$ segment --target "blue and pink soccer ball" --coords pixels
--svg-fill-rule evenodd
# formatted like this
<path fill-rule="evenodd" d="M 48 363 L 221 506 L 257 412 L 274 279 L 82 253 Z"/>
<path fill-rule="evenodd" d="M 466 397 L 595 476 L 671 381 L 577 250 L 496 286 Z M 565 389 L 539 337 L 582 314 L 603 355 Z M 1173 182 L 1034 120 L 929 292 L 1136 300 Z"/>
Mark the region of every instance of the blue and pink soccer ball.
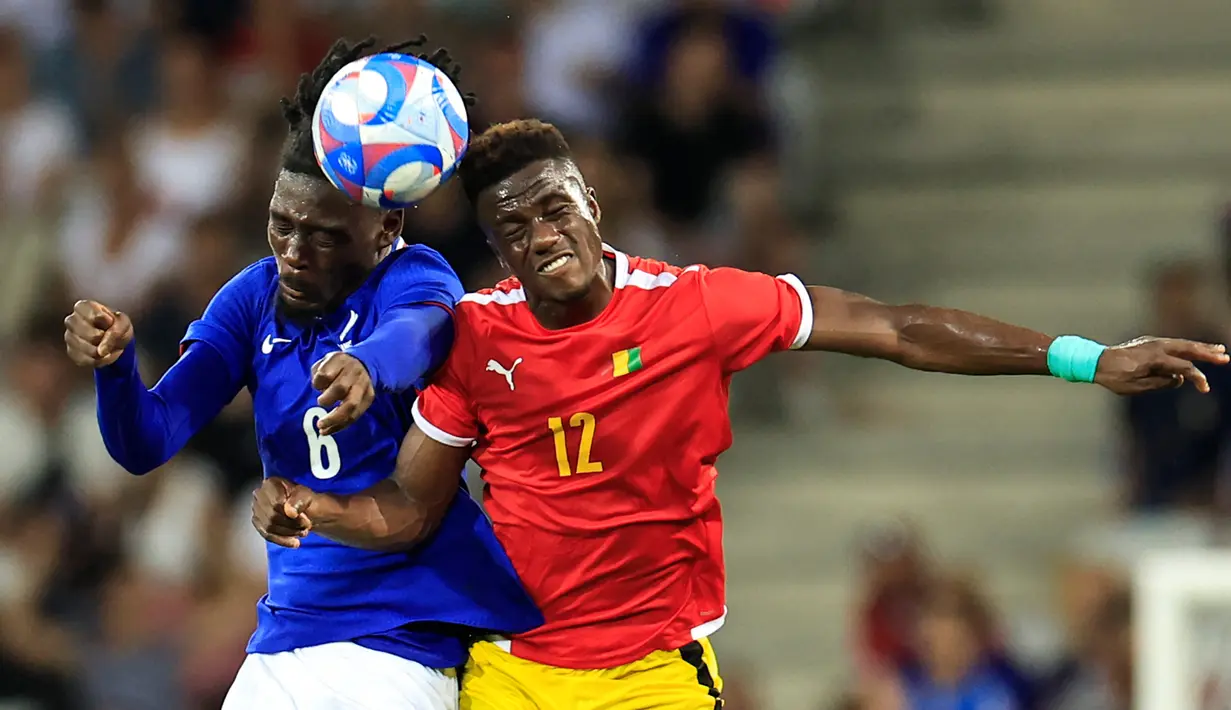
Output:
<path fill-rule="evenodd" d="M 327 85 L 316 108 L 312 123 L 315 157 L 329 181 L 357 202 L 380 208 L 408 208 L 426 197 L 453 173 L 467 149 L 469 132 L 466 110 L 462 97 L 445 72 L 413 56 L 395 53 L 383 53 L 355 60 L 337 73 Z"/>

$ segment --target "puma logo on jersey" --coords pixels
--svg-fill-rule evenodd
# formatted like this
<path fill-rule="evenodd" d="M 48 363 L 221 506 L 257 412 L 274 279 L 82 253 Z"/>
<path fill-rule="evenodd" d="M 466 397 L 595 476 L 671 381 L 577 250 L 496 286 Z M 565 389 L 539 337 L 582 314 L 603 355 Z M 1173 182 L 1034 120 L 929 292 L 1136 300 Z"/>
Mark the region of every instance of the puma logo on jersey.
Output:
<path fill-rule="evenodd" d="M 508 369 L 504 368 L 500 363 L 493 359 L 488 361 L 485 371 L 494 372 L 503 375 L 511 391 L 515 390 L 513 375 L 513 371 L 522 363 L 523 358 L 518 357 Z"/>

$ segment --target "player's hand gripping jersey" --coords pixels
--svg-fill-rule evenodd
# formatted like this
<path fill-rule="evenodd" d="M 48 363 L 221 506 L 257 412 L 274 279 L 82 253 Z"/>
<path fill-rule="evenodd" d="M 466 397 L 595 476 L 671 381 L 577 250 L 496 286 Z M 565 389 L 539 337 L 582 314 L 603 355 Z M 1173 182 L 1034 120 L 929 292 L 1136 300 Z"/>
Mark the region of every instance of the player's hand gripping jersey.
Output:
<path fill-rule="evenodd" d="M 547 619 L 543 627 L 512 638 L 511 653 L 531 661 L 570 668 L 604 668 L 632 662 L 656 650 L 676 650 L 719 629 L 725 617 L 725 587 L 720 506 L 715 494 L 715 460 L 732 442 L 728 410 L 729 377 L 772 352 L 803 346 L 811 332 L 811 305 L 801 281 L 792 276 L 775 277 L 725 268 L 677 267 L 606 250 L 615 263 L 615 294 L 598 319 L 557 332 L 544 329 L 531 313 L 516 279 L 463 298 L 456 311 L 457 341 L 444 369 L 414 404 L 415 422 L 431 437 L 450 446 L 476 445 L 472 456 L 484 470 L 486 508 L 518 574 Z"/>

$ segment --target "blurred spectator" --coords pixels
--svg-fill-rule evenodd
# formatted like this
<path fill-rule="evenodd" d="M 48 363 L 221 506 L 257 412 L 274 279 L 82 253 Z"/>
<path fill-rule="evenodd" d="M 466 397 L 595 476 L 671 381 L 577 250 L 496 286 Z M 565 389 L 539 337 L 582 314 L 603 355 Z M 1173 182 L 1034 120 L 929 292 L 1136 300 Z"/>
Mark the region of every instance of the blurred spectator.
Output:
<path fill-rule="evenodd" d="M 69 8 L 70 0 L 6 0 L 0 4 L 0 24 L 11 27 L 23 36 L 32 54 L 39 55 L 50 50 L 63 41 L 69 30 Z"/>
<path fill-rule="evenodd" d="M 803 235 L 784 212 L 779 198 L 784 188 L 772 161 L 763 155 L 740 165 L 729 173 L 724 196 L 725 214 L 721 215 L 715 231 L 726 236 L 726 244 L 714 250 L 712 259 L 768 273 L 806 272 L 807 254 Z"/>
<path fill-rule="evenodd" d="M 732 72 L 729 79 L 732 83 L 754 86 L 764 80 L 776 57 L 777 42 L 767 17 L 750 4 L 721 0 L 674 0 L 660 13 L 651 17 L 640 27 L 632 56 L 636 61 L 630 68 L 632 80 L 639 85 L 650 85 L 670 72 L 671 56 L 677 43 L 697 26 L 711 26 L 718 32 L 727 48 Z"/>
<path fill-rule="evenodd" d="M 522 75 L 524 45 L 515 27 L 498 26 L 479 30 L 472 38 L 472 46 L 466 56 L 465 71 L 462 81 L 466 91 L 473 91 L 479 98 L 478 104 L 470 110 L 469 124 L 476 129 L 493 123 L 524 118 L 530 114 L 523 91 L 524 85 L 518 78 Z"/>
<path fill-rule="evenodd" d="M 1218 231 L 1222 271 L 1222 284 L 1225 296 L 1231 301 L 1231 205 L 1224 210 L 1219 222 Z"/>
<path fill-rule="evenodd" d="M 5 355 L 5 378 L 0 389 L 0 435 L 7 443 L 0 470 L 0 698 L 24 698 L 43 703 L 41 707 L 70 708 L 72 686 L 65 677 L 76 670 L 75 641 L 54 614 L 65 610 L 67 595 L 55 595 L 62 582 L 91 567 L 105 567 L 109 558 L 107 535 L 72 537 L 75 505 L 65 495 L 74 480 L 90 480 L 89 467 L 102 467 L 115 476 L 115 465 L 107 467 L 99 436 L 77 438 L 83 417 L 93 424 L 92 402 L 78 398 L 78 373 L 64 361 L 62 336 L 55 320 L 34 319 L 44 327 L 28 330 Z"/>
<path fill-rule="evenodd" d="M 626 154 L 642 161 L 648 167 L 653 205 L 668 221 L 672 240 L 695 241 L 705 219 L 712 216 L 726 173 L 758 156 L 768 155 L 771 148 L 770 127 L 763 114 L 761 105 L 739 99 L 731 85 L 730 51 L 720 25 L 711 21 L 692 24 L 676 36 L 667 54 L 664 75 L 654 88 L 631 106 L 622 122 L 618 143 Z"/>
<path fill-rule="evenodd" d="M 195 708 L 218 708 L 245 657 L 244 649 L 256 623 L 255 601 L 266 591 L 266 552 L 264 540 L 252 533 L 250 499 L 246 495 L 235 502 L 221 522 L 228 523 L 209 548 L 210 554 L 205 561 L 208 583 L 186 628 L 186 643 L 180 678 Z"/>
<path fill-rule="evenodd" d="M 1198 365 L 1211 382 L 1211 395 L 1202 395 L 1189 387 L 1153 393 L 1122 400 L 1127 456 L 1123 500 L 1132 511 L 1145 512 L 1179 508 L 1196 509 L 1207 508 L 1214 503 L 1219 463 L 1225 455 L 1224 445 L 1231 422 L 1231 373 L 1224 368 Z M 1179 262 L 1162 266 L 1154 273 L 1152 284 L 1152 321 L 1145 330 L 1156 335 L 1219 342 L 1224 340 L 1205 303 L 1205 270 L 1196 262 Z"/>
<path fill-rule="evenodd" d="M 149 305 L 153 290 L 160 280 L 175 269 L 183 257 L 183 222 L 167 212 L 161 212 L 140 186 L 127 145 L 118 139 L 97 148 L 89 166 L 80 174 L 59 235 L 60 244 L 59 255 L 74 299 L 90 298 L 138 316 Z"/>
<path fill-rule="evenodd" d="M 184 243 L 191 253 L 191 258 L 178 268 L 154 275 L 156 296 L 148 313 L 135 326 L 140 334 L 139 342 L 143 350 L 142 362 L 158 375 L 165 372 L 178 358 L 180 341 L 189 324 L 200 317 L 218 290 L 246 265 L 238 251 L 238 241 L 230 221 L 221 215 L 206 215 L 195 220 L 187 232 Z"/>
<path fill-rule="evenodd" d="M 278 109 L 267 107 L 256 118 L 244 153 L 246 157 L 238 180 L 239 186 L 237 199 L 233 210 L 235 227 L 238 232 L 237 248 L 245 261 L 250 262 L 271 254 L 268 244 L 268 210 L 274 184 L 281 167 L 280 154 L 286 134 L 287 125 Z"/>
<path fill-rule="evenodd" d="M 87 701 L 91 707 L 131 710 L 158 710 L 185 706 L 177 682 L 176 626 L 170 624 L 165 605 L 166 593 L 155 581 L 144 577 L 129 569 L 121 569 L 104 587 L 97 632 L 83 650 L 83 667 Z"/>
<path fill-rule="evenodd" d="M 391 44 L 416 37 L 419 30 L 403 29 L 396 20 L 415 15 L 422 4 L 421 0 L 400 0 L 396 3 L 385 3 L 381 0 L 251 0 L 252 27 L 239 42 L 247 44 L 239 51 L 255 61 L 256 67 L 266 75 L 264 83 L 274 94 L 293 91 L 300 73 L 311 70 L 334 41 L 343 36 L 358 39 L 374 32 L 381 34 L 383 43 Z"/>
<path fill-rule="evenodd" d="M 1133 698 L 1132 598 L 1128 590 L 1122 588 L 1111 594 L 1099 605 L 1089 623 L 1089 634 L 1081 661 L 1064 668 L 1051 682 L 1051 687 L 1043 705 L 1047 710 L 1131 710 Z"/>
<path fill-rule="evenodd" d="M 971 707 L 1014 710 L 1028 707 L 1019 693 L 1018 681 L 995 654 L 995 627 L 991 610 L 980 592 L 967 580 L 948 578 L 934 582 L 923 597 L 919 629 L 918 662 L 901 665 L 895 674 L 885 676 L 873 684 L 867 696 L 868 710 L 958 710 Z"/>
<path fill-rule="evenodd" d="M 21 35 L 13 28 L 0 27 L 0 214 L 25 215 L 44 213 L 59 202 L 61 183 L 74 155 L 72 125 L 64 111 L 53 104 L 36 99 L 32 92 L 29 79 L 31 68 L 25 60 L 26 47 Z"/>
<path fill-rule="evenodd" d="M 931 577 L 930 566 L 922 543 L 914 530 L 904 524 L 894 524 L 870 531 L 862 542 L 861 556 L 862 576 L 861 607 L 858 612 L 855 640 L 856 657 L 863 675 L 875 674 L 915 661 L 915 634 L 922 598 Z"/>
<path fill-rule="evenodd" d="M 621 2 L 606 0 L 538 0 L 526 18 L 524 90 L 533 113 L 546 120 L 557 122 L 570 128 L 569 138 L 574 140 L 582 134 L 593 136 L 605 133 L 611 124 L 618 94 L 623 91 L 620 72 L 629 64 L 635 23 L 648 3 L 644 0 L 625 0 Z"/>
<path fill-rule="evenodd" d="M 132 132 L 131 145 L 136 178 L 146 199 L 152 201 L 156 216 L 183 226 L 195 217 L 223 209 L 234 199 L 237 185 L 234 177 L 242 165 L 246 137 L 231 115 L 223 84 L 222 66 L 211 54 L 211 46 L 206 38 L 185 34 L 179 34 L 166 39 L 161 62 L 161 109 L 149 120 L 138 124 Z"/>
<path fill-rule="evenodd" d="M 90 148 L 116 139 L 109 131 L 132 116 L 145 112 L 152 106 L 156 94 L 157 46 L 152 27 L 150 9 L 139 2 L 123 2 L 119 0 L 72 0 L 71 34 L 51 59 L 44 79 L 46 91 L 63 100 L 72 111 L 80 139 Z"/>
<path fill-rule="evenodd" d="M 1060 610 L 1065 632 L 1065 653 L 1043 679 L 1041 693 L 1042 706 L 1048 710 L 1114 710 L 1117 706 L 1113 703 L 1104 664 L 1107 642 L 1104 618 L 1105 611 L 1116 597 L 1124 594 L 1124 586 L 1113 571 L 1104 566 L 1071 559 L 1065 564 L 1060 582 Z"/>
<path fill-rule="evenodd" d="M 63 202 L 65 179 L 72 167 L 74 138 L 71 121 L 64 111 L 50 102 L 36 99 L 31 90 L 23 40 L 16 28 L 0 26 L 0 243 L 5 244 L 5 260 L 0 266 L 0 335 L 12 335 L 21 327 L 29 312 L 39 301 L 54 296 L 47 277 L 53 254 L 52 241 L 48 236 L 53 227 L 55 211 Z"/>

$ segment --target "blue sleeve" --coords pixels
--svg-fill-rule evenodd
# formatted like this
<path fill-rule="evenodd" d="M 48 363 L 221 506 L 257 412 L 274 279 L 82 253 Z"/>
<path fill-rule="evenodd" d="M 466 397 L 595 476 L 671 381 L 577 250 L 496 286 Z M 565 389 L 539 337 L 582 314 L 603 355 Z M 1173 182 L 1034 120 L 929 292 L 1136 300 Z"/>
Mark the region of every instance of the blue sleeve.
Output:
<path fill-rule="evenodd" d="M 382 276 L 376 292 L 375 303 L 377 311 L 382 314 L 399 307 L 423 304 L 434 304 L 451 311 L 464 294 L 464 290 L 458 277 L 452 268 L 438 252 L 427 247 L 415 245 L 395 253 L 388 269 Z"/>
<path fill-rule="evenodd" d="M 382 277 L 376 293 L 376 306 L 379 313 L 376 328 L 368 338 L 350 349 L 348 353 L 363 362 L 377 391 L 401 392 L 409 389 L 444 362 L 453 342 L 452 310 L 465 291 L 455 272 L 436 251 L 420 246 L 413 246 L 392 257 L 396 259 Z"/>
<path fill-rule="evenodd" d="M 246 382 L 255 352 L 255 330 L 260 300 L 266 297 L 270 281 L 277 275 L 271 259 L 265 259 L 249 267 L 233 278 L 214 296 L 201 318 L 190 325 L 182 341 L 185 351 L 191 343 L 202 343 L 216 351 L 223 359 L 231 377 L 241 382 Z"/>
<path fill-rule="evenodd" d="M 109 453 L 115 461 L 131 473 L 141 475 L 161 466 L 181 450 L 194 435 L 229 403 L 239 391 L 240 383 L 233 378 L 223 357 L 215 350 L 205 347 L 192 347 L 168 371 L 153 389 L 147 390 L 138 371 L 136 347 L 133 342 L 113 365 L 95 371 L 98 419 L 103 440 Z"/>
<path fill-rule="evenodd" d="M 115 364 L 95 371 L 98 418 L 103 439 L 111 456 L 129 472 L 140 475 L 160 466 L 178 453 L 189 440 L 233 399 L 246 382 L 252 357 L 253 299 L 261 294 L 260 285 L 270 265 L 261 261 L 236 276 L 216 294 L 202 318 L 191 325 L 184 340 L 185 350 L 183 357 L 173 365 L 153 389 L 146 388 L 139 374 L 135 344 L 131 344 Z"/>
<path fill-rule="evenodd" d="M 409 389 L 443 363 L 452 345 L 454 334 L 451 312 L 437 306 L 424 304 L 397 308 L 382 316 L 382 320 L 369 338 L 350 349 L 348 353 L 364 363 L 377 391 L 401 392 Z"/>

